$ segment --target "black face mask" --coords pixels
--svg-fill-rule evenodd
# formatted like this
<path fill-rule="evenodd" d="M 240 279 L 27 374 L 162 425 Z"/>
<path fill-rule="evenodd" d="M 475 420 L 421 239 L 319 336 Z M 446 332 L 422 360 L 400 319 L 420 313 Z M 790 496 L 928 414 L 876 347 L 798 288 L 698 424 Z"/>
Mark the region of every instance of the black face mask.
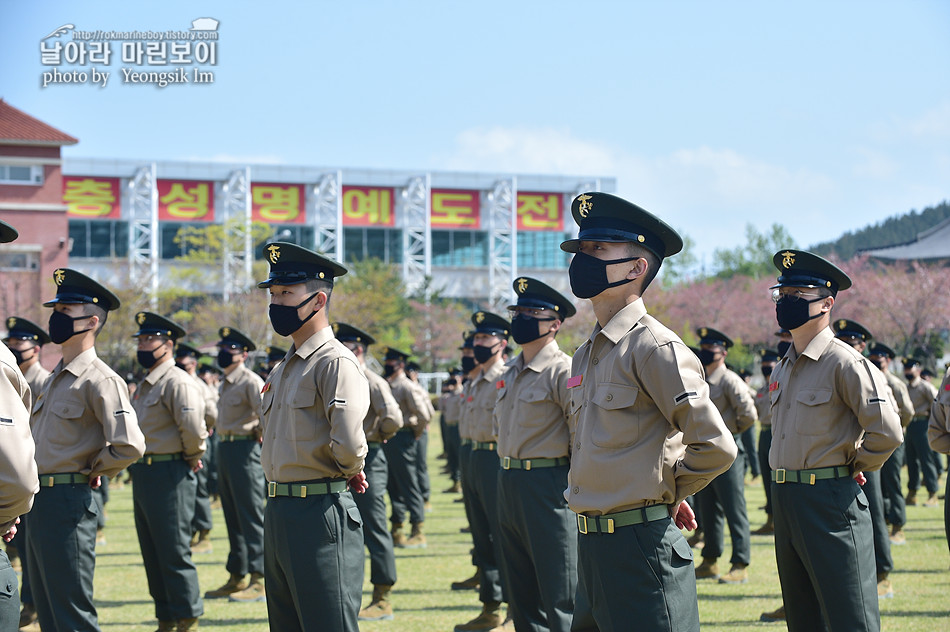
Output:
<path fill-rule="evenodd" d="M 608 282 L 606 267 L 610 265 L 633 261 L 640 257 L 632 257 L 610 260 L 602 260 L 582 252 L 574 254 L 569 270 L 570 281 L 572 292 L 579 298 L 592 298 L 607 289 L 631 282 L 634 279 L 624 279 L 612 283 Z"/>
<path fill-rule="evenodd" d="M 555 318 L 547 318 L 539 319 L 524 315 L 519 315 L 511 320 L 511 331 L 513 340 L 518 344 L 523 344 L 531 342 L 541 337 L 540 326 L 540 321 L 551 321 Z"/>
<path fill-rule="evenodd" d="M 137 360 L 140 365 L 147 369 L 152 368 L 158 360 L 154 354 L 158 349 L 150 351 L 137 350 Z M 166 354 L 162 354 L 163 357 Z"/>
<path fill-rule="evenodd" d="M 463 372 L 468 373 L 474 370 L 477 364 L 477 363 L 474 357 L 467 356 L 463 356 L 461 360 L 461 365 Z"/>
<path fill-rule="evenodd" d="M 913 380 L 915 377 L 913 373 L 905 373 L 905 378 L 908 382 L 913 381 Z"/>
<path fill-rule="evenodd" d="M 700 349 L 699 358 L 704 367 L 709 365 L 716 361 L 716 352 L 712 350 L 706 349 Z"/>
<path fill-rule="evenodd" d="M 78 332 L 74 331 L 74 321 L 88 319 L 92 316 L 71 317 L 63 312 L 58 311 L 54 311 L 49 318 L 49 332 L 52 342 L 59 344 L 63 343 L 73 336 L 91 330 L 92 328 L 83 329 Z"/>
<path fill-rule="evenodd" d="M 298 315 L 298 310 L 314 298 L 320 292 L 316 292 L 295 306 L 289 306 L 273 304 L 269 305 L 269 316 L 275 332 L 282 336 L 288 336 L 297 331 L 319 311 L 313 311 L 304 319 L 300 319 Z"/>
<path fill-rule="evenodd" d="M 182 370 L 187 372 L 187 368 L 181 363 L 177 362 L 176 361 L 175 366 Z"/>
<path fill-rule="evenodd" d="M 773 366 L 761 366 L 761 372 L 763 376 L 767 381 L 768 379 L 772 373 L 774 368 Z"/>
<path fill-rule="evenodd" d="M 217 357 L 217 363 L 219 367 L 223 369 L 228 367 L 232 365 L 236 361 L 237 354 L 233 354 L 227 350 L 220 350 Z"/>
<path fill-rule="evenodd" d="M 494 356 L 495 350 L 495 346 L 487 347 L 479 345 L 475 345 L 473 349 L 476 363 L 480 364 L 484 364 Z"/>
<path fill-rule="evenodd" d="M 780 357 L 785 357 L 792 343 L 789 341 L 782 341 L 777 344 L 777 350 Z"/>
<path fill-rule="evenodd" d="M 384 377 L 391 377 L 396 371 L 396 366 L 387 364 L 383 368 L 383 373 Z"/>
<path fill-rule="evenodd" d="M 776 315 L 779 326 L 783 329 L 791 331 L 802 326 L 811 320 L 820 317 L 823 311 L 809 317 L 809 304 L 823 300 L 823 296 L 809 301 L 800 298 L 796 300 L 791 300 L 786 297 L 782 297 L 776 305 Z"/>
<path fill-rule="evenodd" d="M 27 359 L 23 357 L 24 352 L 38 348 L 35 346 L 25 350 L 9 349 L 14 356 L 18 365 L 21 365 L 25 362 L 34 358 L 36 354 L 35 353 Z"/>

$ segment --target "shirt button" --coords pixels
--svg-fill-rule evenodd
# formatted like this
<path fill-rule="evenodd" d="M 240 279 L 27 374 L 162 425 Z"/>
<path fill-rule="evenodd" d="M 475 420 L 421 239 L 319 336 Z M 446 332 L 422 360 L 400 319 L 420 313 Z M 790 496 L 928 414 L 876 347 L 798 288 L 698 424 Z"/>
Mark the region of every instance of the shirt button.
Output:
<path fill-rule="evenodd" d="M 579 493 L 579 489 L 578 487 L 574 487 L 572 490 L 573 493 L 575 494 Z"/>
<path fill-rule="evenodd" d="M 592 364 L 597 365 L 599 361 L 598 358 L 594 358 L 593 357 Z"/>
<path fill-rule="evenodd" d="M 788 403 L 787 402 L 786 407 L 787 410 L 790 409 L 790 403 Z"/>
<path fill-rule="evenodd" d="M 574 449 L 575 451 L 579 451 L 581 449 L 581 445 L 582 444 L 579 443 L 575 444 Z"/>
<path fill-rule="evenodd" d="M 815 397 L 815 396 L 813 393 L 809 398 L 810 401 L 814 401 Z"/>
<path fill-rule="evenodd" d="M 611 401 L 612 399 L 612 394 L 607 393 L 606 399 L 607 401 Z"/>

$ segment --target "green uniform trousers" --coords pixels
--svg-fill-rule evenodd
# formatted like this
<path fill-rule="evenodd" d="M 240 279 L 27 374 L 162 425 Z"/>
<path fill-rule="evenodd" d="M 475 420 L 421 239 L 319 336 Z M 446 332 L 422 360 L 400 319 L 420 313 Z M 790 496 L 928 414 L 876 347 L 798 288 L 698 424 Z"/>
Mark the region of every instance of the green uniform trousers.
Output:
<path fill-rule="evenodd" d="M 391 521 L 395 524 L 404 524 L 407 511 L 412 524 L 422 523 L 425 519 L 424 502 L 420 485 L 420 474 L 418 470 L 418 445 L 412 431 L 403 429 L 383 445 L 389 468 L 388 489 L 392 506 Z"/>
<path fill-rule="evenodd" d="M 11 542 L 12 545 L 16 546 L 21 560 L 21 585 L 19 593 L 19 599 L 22 604 L 26 604 L 33 605 L 33 600 L 29 577 L 28 564 L 26 560 L 28 553 L 26 541 L 26 535 L 28 528 L 28 518 L 29 514 L 24 514 L 20 519 L 20 523 L 17 527 L 17 534 Z"/>
<path fill-rule="evenodd" d="M 509 609 L 517 630 L 546 630 L 565 632 L 570 631 L 577 581 L 577 531 L 576 516 L 568 507 L 562 491 L 568 487 L 568 465 L 526 471 L 522 469 L 499 470 L 498 477 L 499 532 L 502 552 L 501 560 L 507 578 L 511 578 L 508 587 Z"/>
<path fill-rule="evenodd" d="M 446 458 L 447 466 L 450 479 L 454 482 L 460 480 L 460 465 L 459 461 L 460 439 L 459 430 L 457 424 L 450 425 L 446 424 L 445 430 Z"/>
<path fill-rule="evenodd" d="M 5 552 L 0 551 L 0 632 L 14 632 L 18 630 L 20 602 L 18 588 L 18 579 Z"/>
<path fill-rule="evenodd" d="M 885 517 L 890 524 L 900 527 L 906 524 L 906 505 L 901 484 L 901 471 L 904 464 L 905 454 L 905 447 L 903 442 L 885 462 L 881 469 L 881 487 L 884 504 Z"/>
<path fill-rule="evenodd" d="M 498 506 L 498 473 L 500 469 L 498 454 L 493 450 L 473 450 L 469 458 L 468 481 L 465 494 L 470 503 L 470 514 L 469 518 L 475 553 L 480 572 L 480 599 L 483 603 L 507 601 L 505 576 L 499 562 L 502 556 L 501 543 L 499 537 Z"/>
<path fill-rule="evenodd" d="M 41 487 L 30 513 L 30 528 L 27 534 L 28 564 L 34 601 L 40 626 L 46 632 L 73 632 L 98 631 L 97 615 L 93 600 L 93 581 L 95 566 L 95 545 L 98 510 L 93 491 L 86 483 L 78 483 Z"/>
<path fill-rule="evenodd" d="M 893 565 L 888 528 L 885 519 L 883 498 L 881 488 L 881 471 L 865 472 L 866 482 L 862 487 L 867 499 L 872 525 L 876 571 L 878 575 L 889 573 L 893 569 Z"/>
<path fill-rule="evenodd" d="M 353 498 L 360 512 L 363 522 L 364 543 L 370 554 L 371 581 L 372 585 L 392 585 L 396 583 L 397 577 L 392 535 L 387 527 L 385 495 L 388 476 L 388 467 L 385 453 L 380 446 L 370 446 L 365 460 L 364 471 L 369 487 L 363 494 L 353 494 Z"/>
<path fill-rule="evenodd" d="M 469 526 L 472 524 L 471 505 L 471 494 L 470 489 L 472 477 L 471 469 L 471 456 L 473 451 L 471 445 L 460 445 L 459 457 L 460 479 L 463 493 L 462 500 L 467 522 Z M 481 566 L 477 556 L 477 552 L 473 543 L 472 552 L 472 563 L 476 566 Z"/>
<path fill-rule="evenodd" d="M 225 568 L 231 573 L 244 575 L 249 572 L 264 574 L 263 546 L 264 492 L 266 486 L 261 461 L 261 444 L 256 440 L 222 441 L 217 446 L 218 487 L 229 538 L 230 550 Z"/>
<path fill-rule="evenodd" d="M 429 439 L 429 432 L 425 431 L 416 441 L 416 468 L 418 479 L 420 493 L 424 502 L 428 502 L 431 497 L 431 486 L 427 463 L 427 459 Z"/>
<path fill-rule="evenodd" d="M 212 511 L 210 504 L 210 495 L 208 489 L 208 470 L 204 467 L 196 473 L 196 501 L 194 517 L 192 524 L 192 532 L 204 530 L 210 531 L 213 527 Z"/>
<path fill-rule="evenodd" d="M 706 487 L 695 494 L 700 506 L 705 536 L 705 546 L 702 552 L 703 558 L 720 558 L 724 551 L 724 521 L 728 522 L 732 546 L 732 551 L 730 560 L 732 564 L 740 563 L 748 565 L 751 560 L 751 539 L 744 492 L 745 457 L 740 449 L 740 454 L 728 470 L 717 477 Z"/>
<path fill-rule="evenodd" d="M 776 556 L 789 632 L 812 632 L 826 630 L 833 632 L 879 632 L 880 624 L 871 519 L 866 495 L 852 478 L 818 480 L 815 485 L 792 483 L 772 483 Z"/>
<path fill-rule="evenodd" d="M 269 629 L 273 632 L 359 632 L 357 617 L 361 601 L 364 570 L 362 519 L 350 491 L 337 494 L 315 495 L 304 498 L 282 497 L 269 498 L 265 511 L 265 575 Z"/>
<path fill-rule="evenodd" d="M 156 618 L 163 621 L 200 617 L 204 613 L 196 567 L 192 560 L 190 547 L 191 531 L 195 505 L 196 479 L 189 465 L 183 459 L 145 464 L 132 464 L 129 468 L 133 478 L 133 513 L 150 594 L 154 600 Z"/>
<path fill-rule="evenodd" d="M 681 632 L 699 632 L 700 626 L 692 550 L 678 529 L 669 518 L 620 528 L 613 533 L 578 534 L 578 582 L 573 622 L 571 628 L 572 632 L 627 632 L 634 630 Z"/>
<path fill-rule="evenodd" d="M 766 500 L 765 511 L 768 515 L 772 515 L 771 478 L 771 469 L 769 463 L 769 452 L 772 440 L 772 433 L 771 426 L 762 426 L 759 433 L 757 454 L 760 465 L 760 470 L 764 484 Z"/>
<path fill-rule="evenodd" d="M 908 490 L 914 492 L 919 489 L 922 477 L 926 491 L 930 494 L 935 494 L 938 489 L 938 473 L 934 456 L 934 451 L 930 448 L 927 436 L 927 431 L 929 422 L 927 417 L 917 417 L 908 425 L 905 435 L 905 455 L 908 474 Z"/>

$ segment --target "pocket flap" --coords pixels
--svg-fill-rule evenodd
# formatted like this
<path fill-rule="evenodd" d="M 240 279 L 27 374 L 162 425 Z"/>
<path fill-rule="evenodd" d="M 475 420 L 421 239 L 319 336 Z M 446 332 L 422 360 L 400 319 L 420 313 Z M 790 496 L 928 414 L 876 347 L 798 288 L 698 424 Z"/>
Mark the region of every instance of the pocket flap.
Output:
<path fill-rule="evenodd" d="M 805 405 L 814 406 L 824 404 L 829 402 L 832 396 L 832 389 L 819 388 L 817 389 L 804 389 L 799 392 L 797 396 L 797 401 Z"/>
<path fill-rule="evenodd" d="M 674 540 L 672 547 L 674 554 L 684 560 L 693 561 L 693 555 L 692 550 L 685 537 L 681 537 Z"/>
<path fill-rule="evenodd" d="M 621 409 L 631 407 L 637 399 L 639 389 L 634 386 L 609 383 L 604 383 L 596 387 L 592 401 L 600 407 L 609 410 Z"/>
<path fill-rule="evenodd" d="M 355 506 L 347 507 L 346 510 L 347 514 L 352 521 L 361 526 L 363 525 L 362 517 L 357 506 L 353 505 Z"/>
<path fill-rule="evenodd" d="M 316 389 L 312 387 L 308 388 L 302 386 L 298 388 L 294 394 L 291 405 L 294 408 L 301 408 L 310 407 L 314 405 L 316 394 Z"/>
<path fill-rule="evenodd" d="M 85 410 L 85 407 L 81 404 L 77 402 L 61 402 L 54 405 L 53 411 L 60 417 L 66 419 L 73 419 L 81 417 Z"/>
<path fill-rule="evenodd" d="M 519 395 L 519 400 L 529 403 L 540 402 L 544 401 L 548 398 L 548 394 L 543 389 L 527 389 Z"/>

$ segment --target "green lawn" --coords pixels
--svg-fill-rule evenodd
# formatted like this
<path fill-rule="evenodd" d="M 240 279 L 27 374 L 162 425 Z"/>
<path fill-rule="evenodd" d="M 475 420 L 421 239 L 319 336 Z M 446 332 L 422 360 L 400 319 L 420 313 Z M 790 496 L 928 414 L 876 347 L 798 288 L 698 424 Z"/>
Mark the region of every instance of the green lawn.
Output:
<path fill-rule="evenodd" d="M 452 502 L 458 496 L 441 493 L 450 485 L 447 476 L 439 474 L 443 461 L 435 460 L 441 446 L 437 424 L 433 424 L 429 463 L 432 480 L 434 509 L 427 522 L 428 548 L 421 550 L 396 550 L 399 579 L 393 597 L 397 620 L 389 622 L 363 623 L 362 630 L 415 631 L 451 630 L 455 624 L 469 620 L 480 611 L 476 592 L 452 592 L 449 583 L 469 577 L 473 573 L 469 553 L 471 537 L 458 531 L 466 524 L 462 504 Z M 950 561 L 943 529 L 942 508 L 909 507 L 908 512 L 907 545 L 893 548 L 896 571 L 891 575 L 897 596 L 881 602 L 884 630 L 931 632 L 950 629 Z M 113 489 L 108 507 L 107 544 L 98 549 L 95 597 L 103 630 L 140 631 L 155 629 L 154 610 L 148 593 L 131 514 L 131 488 Z M 750 583 L 736 586 L 705 582 L 699 584 L 699 607 L 703 630 L 742 630 L 785 629 L 781 624 L 759 623 L 759 613 L 776 608 L 781 602 L 771 537 L 753 537 Z M 255 631 L 268 629 L 265 603 L 243 604 L 207 599 L 200 627 L 224 630 Z M 227 537 L 221 512 L 215 511 L 214 553 L 195 557 L 203 590 L 215 588 L 226 580 Z M 756 529 L 764 520 L 764 492 L 760 483 L 746 486 L 751 525 Z M 367 604 L 370 591 L 368 561 L 363 603 Z M 728 535 L 725 559 L 729 560 Z"/>

